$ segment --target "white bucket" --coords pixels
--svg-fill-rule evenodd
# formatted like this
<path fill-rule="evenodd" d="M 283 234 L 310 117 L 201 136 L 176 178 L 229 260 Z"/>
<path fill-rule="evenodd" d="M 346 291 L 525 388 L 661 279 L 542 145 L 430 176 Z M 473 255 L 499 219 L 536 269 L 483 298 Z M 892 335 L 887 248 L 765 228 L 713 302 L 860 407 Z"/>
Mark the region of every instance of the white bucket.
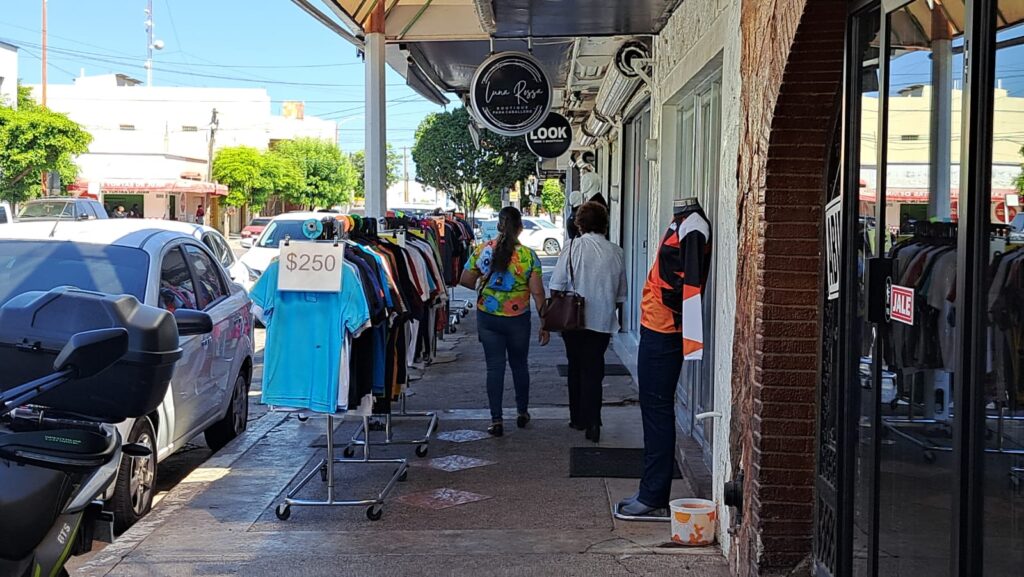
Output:
<path fill-rule="evenodd" d="M 673 500 L 669 503 L 671 518 L 672 540 L 679 544 L 695 546 L 706 546 L 714 543 L 717 526 L 717 508 L 715 502 L 703 499 L 690 498 Z"/>

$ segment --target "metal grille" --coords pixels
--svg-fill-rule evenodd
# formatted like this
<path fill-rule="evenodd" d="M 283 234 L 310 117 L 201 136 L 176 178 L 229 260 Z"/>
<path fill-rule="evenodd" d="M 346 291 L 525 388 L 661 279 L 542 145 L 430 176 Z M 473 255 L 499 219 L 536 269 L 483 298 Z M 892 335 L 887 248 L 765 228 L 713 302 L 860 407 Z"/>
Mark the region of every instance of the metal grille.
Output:
<path fill-rule="evenodd" d="M 836 566 L 836 514 L 834 508 L 825 499 L 817 498 L 816 521 L 818 532 L 818 536 L 815 542 L 815 558 L 817 565 L 817 575 L 834 575 Z M 822 569 L 828 572 L 822 574 Z"/>
<path fill-rule="evenodd" d="M 822 362 L 818 398 L 819 411 L 818 448 L 817 468 L 819 476 L 835 491 L 837 484 L 837 397 L 840 357 L 839 343 L 840 313 L 839 300 L 833 300 L 824 302 L 822 330 Z"/>

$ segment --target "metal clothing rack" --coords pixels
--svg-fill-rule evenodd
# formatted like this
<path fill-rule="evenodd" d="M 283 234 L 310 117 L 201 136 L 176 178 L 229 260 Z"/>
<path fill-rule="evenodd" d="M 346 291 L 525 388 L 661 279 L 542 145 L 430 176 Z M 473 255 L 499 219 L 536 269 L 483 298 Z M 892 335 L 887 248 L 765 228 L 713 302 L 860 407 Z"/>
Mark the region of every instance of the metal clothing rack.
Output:
<path fill-rule="evenodd" d="M 370 440 L 369 435 L 369 430 L 380 430 L 369 425 L 368 419 L 364 418 L 363 422 L 353 435 L 343 452 L 344 457 L 351 457 L 355 454 L 354 446 L 361 446 L 365 448 L 369 446 L 416 445 L 415 453 L 419 457 L 424 457 L 428 455 L 430 438 L 436 431 L 440 420 L 435 412 L 408 412 L 406 405 L 407 393 L 403 391 L 400 396 L 400 404 L 401 410 L 398 414 L 389 413 L 382 415 L 385 435 L 383 440 Z M 429 419 L 426 432 L 421 438 L 394 440 L 392 426 L 393 420 L 402 418 L 413 419 Z"/>
<path fill-rule="evenodd" d="M 383 514 L 383 507 L 387 498 L 398 482 L 406 480 L 408 468 L 408 460 L 403 458 L 371 458 L 369 445 L 364 445 L 363 458 L 339 458 L 335 456 L 334 430 L 335 420 L 333 415 L 327 415 L 327 445 L 325 457 L 303 477 L 295 487 L 287 493 L 283 503 L 276 507 L 275 514 L 281 520 L 286 520 L 291 516 L 291 506 L 367 506 L 366 513 L 367 518 L 372 521 L 380 520 Z M 335 492 L 334 465 L 365 465 L 388 464 L 398 465 L 382 490 L 374 497 L 363 499 L 345 499 L 337 498 Z M 297 495 L 318 473 L 328 489 L 326 500 L 297 499 Z M 369 415 L 362 415 L 362 428 L 367 430 Z"/>

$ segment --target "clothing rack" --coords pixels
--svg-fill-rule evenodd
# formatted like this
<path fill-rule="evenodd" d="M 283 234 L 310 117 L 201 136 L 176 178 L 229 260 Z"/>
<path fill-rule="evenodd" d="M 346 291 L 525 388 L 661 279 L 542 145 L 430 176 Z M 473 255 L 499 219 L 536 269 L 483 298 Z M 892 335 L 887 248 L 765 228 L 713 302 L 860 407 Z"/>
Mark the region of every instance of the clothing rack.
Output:
<path fill-rule="evenodd" d="M 334 439 L 335 417 L 329 414 L 326 419 L 327 425 L 326 439 L 327 443 L 325 457 L 314 467 L 310 469 L 286 496 L 284 502 L 276 506 L 275 513 L 280 520 L 289 520 L 292 506 L 366 506 L 366 517 L 372 521 L 377 521 L 382 518 L 385 501 L 397 484 L 407 478 L 408 460 L 403 458 L 371 458 L 369 447 L 364 445 L 363 457 L 357 459 L 336 457 Z M 345 499 L 337 498 L 335 492 L 335 465 L 377 465 L 379 464 L 393 464 L 398 465 L 385 485 L 374 497 L 363 499 Z M 295 497 L 318 473 L 327 490 L 326 500 L 299 499 Z M 369 414 L 363 414 L 361 427 L 365 429 L 368 425 Z"/>
<path fill-rule="evenodd" d="M 369 446 L 416 445 L 415 454 L 419 457 L 426 457 L 429 451 L 429 443 L 432 436 L 437 430 L 439 422 L 436 412 L 409 412 L 406 407 L 408 392 L 403 392 L 399 397 L 400 413 L 389 412 L 383 415 L 383 429 L 385 434 L 383 440 L 371 440 L 369 432 L 373 430 L 380 430 L 365 419 L 357 429 L 349 441 L 343 452 L 344 457 L 352 457 L 355 453 L 354 447 L 359 446 L 364 447 L 364 455 Z M 428 419 L 427 429 L 425 434 L 420 438 L 395 440 L 393 436 L 393 421 L 397 419 Z"/>

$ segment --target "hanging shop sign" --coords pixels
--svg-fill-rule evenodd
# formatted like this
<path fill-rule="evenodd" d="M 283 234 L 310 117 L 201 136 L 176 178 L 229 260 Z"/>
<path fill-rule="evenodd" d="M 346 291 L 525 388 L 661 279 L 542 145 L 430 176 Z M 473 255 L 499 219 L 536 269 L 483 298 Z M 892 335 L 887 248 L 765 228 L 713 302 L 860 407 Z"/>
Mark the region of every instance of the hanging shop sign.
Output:
<path fill-rule="evenodd" d="M 838 299 L 840 284 L 841 236 L 841 218 L 842 196 L 838 196 L 826 205 L 825 218 L 827 265 L 827 274 L 828 300 Z"/>
<path fill-rule="evenodd" d="M 551 106 L 552 90 L 550 82 L 538 61 L 532 55 L 516 52 L 503 52 L 491 56 L 477 68 L 471 83 L 470 102 L 475 115 L 485 127 L 499 134 L 507 136 L 521 136 L 539 127 L 548 115 Z"/>
<path fill-rule="evenodd" d="M 560 114 L 551 111 L 540 126 L 526 134 L 526 143 L 531 152 L 542 158 L 558 158 L 568 151 L 572 143 L 573 138 L 572 127 L 568 120 Z"/>
<path fill-rule="evenodd" d="M 909 325 L 914 325 L 914 299 L 915 289 L 894 284 L 889 286 L 889 300 L 887 312 L 890 320 L 900 322 Z"/>

